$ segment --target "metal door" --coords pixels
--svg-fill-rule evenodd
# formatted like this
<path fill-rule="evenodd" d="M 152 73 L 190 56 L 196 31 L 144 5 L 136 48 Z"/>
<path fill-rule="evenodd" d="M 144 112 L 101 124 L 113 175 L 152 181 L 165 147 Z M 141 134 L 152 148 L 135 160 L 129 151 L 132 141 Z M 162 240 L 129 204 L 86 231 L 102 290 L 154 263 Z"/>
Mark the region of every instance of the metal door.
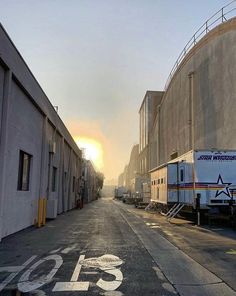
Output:
<path fill-rule="evenodd" d="M 186 169 L 185 171 L 185 166 L 184 164 L 180 164 L 179 167 L 179 202 L 181 203 L 185 203 L 186 188 L 185 183 L 186 175 L 185 177 Z"/>

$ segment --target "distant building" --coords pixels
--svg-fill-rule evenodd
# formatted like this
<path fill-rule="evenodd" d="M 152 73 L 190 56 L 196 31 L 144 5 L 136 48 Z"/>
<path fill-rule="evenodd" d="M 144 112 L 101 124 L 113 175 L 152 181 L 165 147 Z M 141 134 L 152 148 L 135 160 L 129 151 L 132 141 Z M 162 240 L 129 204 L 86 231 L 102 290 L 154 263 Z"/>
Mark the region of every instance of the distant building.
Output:
<path fill-rule="evenodd" d="M 137 145 L 134 145 L 131 151 L 129 164 L 128 166 L 129 176 L 129 180 L 133 179 L 135 176 L 135 175 L 139 174 L 139 144 L 135 144 Z"/>
<path fill-rule="evenodd" d="M 102 197 L 114 197 L 114 193 L 116 186 L 114 185 L 104 185 L 102 189 Z"/>
<path fill-rule="evenodd" d="M 122 172 L 118 177 L 118 186 L 124 186 L 124 172 Z"/>
<path fill-rule="evenodd" d="M 139 111 L 139 172 L 142 177 L 150 179 L 149 170 L 156 166 L 157 162 L 156 156 L 157 142 L 156 138 L 152 138 L 152 133 L 155 121 L 157 117 L 158 111 L 158 106 L 160 105 L 164 92 L 158 91 L 147 91 L 145 95 Z M 152 156 L 151 154 L 152 151 Z"/>
<path fill-rule="evenodd" d="M 118 181 L 117 178 L 112 178 L 114 179 L 105 179 L 104 181 L 104 185 L 109 186 L 116 186 Z"/>
<path fill-rule="evenodd" d="M 83 159 L 82 172 L 82 174 L 84 182 L 84 202 L 87 203 L 88 203 L 97 199 L 98 197 L 97 177 L 97 173 L 93 164 L 90 160 Z"/>
<path fill-rule="evenodd" d="M 139 175 L 139 160 L 138 162 L 139 154 L 139 145 L 137 144 L 135 145 L 134 145 L 131 151 L 129 163 L 125 166 L 124 170 L 118 177 L 118 186 L 122 186 L 126 188 L 128 190 L 126 191 L 131 191 L 132 184 L 132 180 L 138 173 Z"/>

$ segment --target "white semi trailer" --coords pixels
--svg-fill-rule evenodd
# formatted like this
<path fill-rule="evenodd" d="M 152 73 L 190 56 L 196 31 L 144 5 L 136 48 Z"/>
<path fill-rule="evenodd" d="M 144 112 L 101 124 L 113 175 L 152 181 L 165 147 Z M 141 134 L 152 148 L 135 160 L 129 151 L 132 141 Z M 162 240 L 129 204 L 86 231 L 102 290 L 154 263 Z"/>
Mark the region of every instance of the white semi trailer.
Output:
<path fill-rule="evenodd" d="M 214 206 L 220 207 L 228 205 L 231 203 L 235 204 L 236 190 L 236 151 L 197 150 L 191 151 L 165 164 L 150 171 L 151 175 L 151 201 L 170 206 L 176 203 L 181 203 L 195 208 L 197 196 L 200 201 L 200 209 L 208 209 Z"/>

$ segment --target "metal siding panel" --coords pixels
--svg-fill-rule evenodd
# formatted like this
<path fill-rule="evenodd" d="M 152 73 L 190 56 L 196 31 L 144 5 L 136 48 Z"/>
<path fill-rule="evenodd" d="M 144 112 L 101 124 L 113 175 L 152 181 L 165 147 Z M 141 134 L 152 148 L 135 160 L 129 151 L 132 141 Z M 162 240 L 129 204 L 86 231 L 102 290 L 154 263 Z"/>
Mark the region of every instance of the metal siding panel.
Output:
<path fill-rule="evenodd" d="M 0 63 L 0 135 L 1 133 L 1 128 L 2 116 L 3 98 L 4 82 L 5 71 L 4 69 L 1 65 Z"/>

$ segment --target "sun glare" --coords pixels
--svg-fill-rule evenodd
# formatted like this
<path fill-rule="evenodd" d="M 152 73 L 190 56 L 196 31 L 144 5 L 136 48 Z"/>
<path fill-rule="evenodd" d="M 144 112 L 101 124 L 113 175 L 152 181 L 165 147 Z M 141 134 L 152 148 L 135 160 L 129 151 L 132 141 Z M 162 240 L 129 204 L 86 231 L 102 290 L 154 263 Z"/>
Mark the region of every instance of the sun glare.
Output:
<path fill-rule="evenodd" d="M 95 140 L 90 138 L 83 137 L 77 138 L 79 137 L 75 138 L 75 141 L 80 149 L 83 149 L 84 151 L 85 158 L 92 161 L 98 170 L 103 168 L 103 151 L 102 146 L 99 142 Z"/>

